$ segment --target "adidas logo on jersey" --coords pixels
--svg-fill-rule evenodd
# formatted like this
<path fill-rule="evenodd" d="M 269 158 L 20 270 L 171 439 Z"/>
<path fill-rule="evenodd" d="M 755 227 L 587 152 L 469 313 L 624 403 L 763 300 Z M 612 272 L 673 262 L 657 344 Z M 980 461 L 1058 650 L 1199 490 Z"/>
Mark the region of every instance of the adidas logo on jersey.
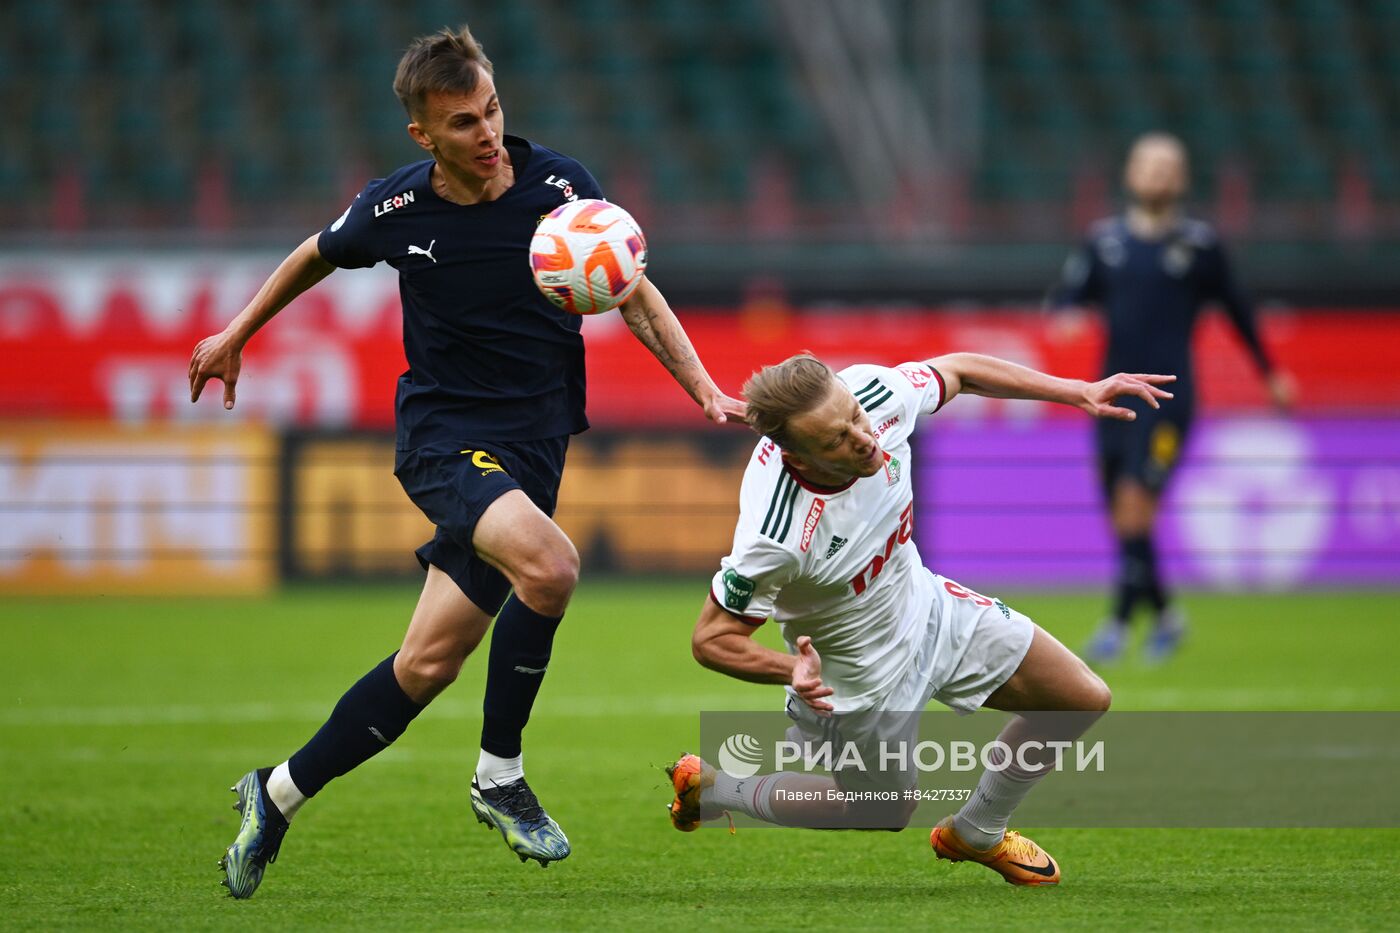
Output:
<path fill-rule="evenodd" d="M 831 542 L 825 554 L 825 559 L 830 559 L 847 543 L 847 539 L 839 536 L 833 535 Z"/>

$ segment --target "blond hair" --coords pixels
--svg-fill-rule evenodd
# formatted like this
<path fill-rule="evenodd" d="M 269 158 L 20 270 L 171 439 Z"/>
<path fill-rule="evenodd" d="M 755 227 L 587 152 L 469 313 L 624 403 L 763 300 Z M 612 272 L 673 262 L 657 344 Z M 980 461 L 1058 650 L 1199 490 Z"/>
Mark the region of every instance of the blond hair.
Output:
<path fill-rule="evenodd" d="M 493 66 L 467 25 L 463 24 L 458 30 L 445 28 L 434 34 L 414 38 L 399 62 L 393 86 L 396 94 L 410 117 L 415 119 L 422 113 L 428 93 L 438 91 L 469 93 L 475 89 L 483 71 L 488 75 L 493 75 Z"/>
<path fill-rule="evenodd" d="M 1129 160 L 1133 157 L 1142 149 L 1150 147 L 1162 147 L 1172 149 L 1181 160 L 1184 166 L 1189 163 L 1189 156 L 1185 145 L 1181 138 L 1167 131 L 1153 130 L 1141 134 L 1133 140 L 1129 150 Z"/>
<path fill-rule="evenodd" d="M 788 422 L 793 418 L 810 411 L 826 400 L 836 379 L 831 368 L 809 353 L 802 353 L 789 358 L 781 363 L 765 367 L 751 376 L 743 386 L 743 395 L 747 402 L 746 417 L 750 427 L 758 433 L 769 438 L 782 448 L 792 449 L 793 440 L 788 431 Z"/>

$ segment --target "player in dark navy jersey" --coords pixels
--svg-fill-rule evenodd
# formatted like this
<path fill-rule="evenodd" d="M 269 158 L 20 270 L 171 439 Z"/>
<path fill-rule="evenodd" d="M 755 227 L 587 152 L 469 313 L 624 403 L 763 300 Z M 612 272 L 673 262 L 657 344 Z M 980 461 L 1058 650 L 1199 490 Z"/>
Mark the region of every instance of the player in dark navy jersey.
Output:
<path fill-rule="evenodd" d="M 1181 216 L 1180 204 L 1189 183 L 1185 149 L 1175 136 L 1152 132 L 1135 141 L 1124 173 L 1131 204 L 1124 215 L 1099 222 L 1090 230 L 1086 243 L 1066 263 L 1062 282 L 1051 292 L 1051 305 L 1059 309 L 1096 304 L 1107 319 L 1107 350 L 1102 372 L 1170 372 L 1178 375 L 1171 400 L 1154 409 L 1128 402 L 1137 412 L 1136 421 L 1099 421 L 1096 427 L 1100 470 L 1121 555 L 1111 614 L 1085 651 L 1090 660 L 1107 662 L 1121 655 L 1132 610 L 1141 601 L 1151 606 L 1157 620 L 1145 646 L 1150 658 L 1162 658 L 1176 648 L 1185 625 L 1160 577 L 1152 539 L 1159 499 L 1189 432 L 1195 401 L 1190 339 L 1202 306 L 1216 301 L 1223 306 L 1264 378 L 1274 403 L 1286 408 L 1292 395 L 1290 378 L 1274 367 L 1258 334 L 1252 304 L 1235 282 L 1220 241 L 1210 225 Z"/>
<path fill-rule="evenodd" d="M 547 864 L 570 854 L 569 842 L 524 781 L 520 738 L 550 658 L 553 638 L 577 580 L 578 552 L 552 519 L 568 437 L 586 429 L 584 355 L 579 318 L 555 309 L 533 285 L 526 250 L 539 218 L 570 199 L 603 197 L 596 182 L 579 162 L 521 138 L 505 135 L 490 63 L 467 28 L 416 39 L 400 62 L 394 86 L 411 119 L 407 132 L 431 157 L 369 183 L 340 217 L 291 253 L 229 327 L 196 346 L 189 371 L 194 401 L 210 378 L 223 380 L 225 408 L 233 408 L 242 349 L 256 331 L 294 298 L 337 268 L 369 267 L 383 260 L 399 270 L 407 370 L 399 379 L 396 400 L 396 474 L 408 495 L 436 526 L 435 537 L 416 552 L 426 571 L 425 585 L 401 647 L 347 691 L 317 734 L 285 763 L 248 772 L 236 786 L 244 824 L 220 864 L 234 897 L 253 894 L 297 809 L 323 786 L 391 744 L 425 705 L 450 684 L 495 617 L 484 702 L 481 754 L 471 785 L 471 805 L 479 821 L 498 829 L 515 854 Z M 681 326 L 656 288 L 645 279 L 620 310 L 629 327 L 716 423 L 743 414 L 743 404 L 723 394 L 705 372 Z"/>

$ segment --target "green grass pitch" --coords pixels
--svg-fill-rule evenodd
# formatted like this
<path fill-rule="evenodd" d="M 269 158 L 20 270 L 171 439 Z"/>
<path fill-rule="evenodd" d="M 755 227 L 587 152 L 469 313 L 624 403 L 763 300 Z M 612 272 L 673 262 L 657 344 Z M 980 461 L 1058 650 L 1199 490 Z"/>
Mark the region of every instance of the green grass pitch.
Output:
<path fill-rule="evenodd" d="M 778 688 L 746 685 L 703 670 L 689 658 L 688 633 L 704 594 L 704 582 L 585 581 L 563 628 L 525 749 L 532 784 L 572 838 L 574 855 L 546 871 L 519 862 L 469 815 L 468 778 L 476 757 L 484 649 L 469 661 L 462 678 L 388 752 L 330 787 L 302 811 L 257 897 L 242 903 L 224 897 L 215 863 L 237 828 L 228 786 L 249 767 L 278 762 L 310 735 L 346 686 L 396 646 L 415 599 L 412 588 L 298 588 L 264 600 L 5 599 L 0 605 L 0 727 L 0 929 L 644 929 L 1151 928 L 1374 927 L 1391 923 L 1400 905 L 1398 830 L 1043 830 L 1034 834 L 1064 866 L 1060 889 L 1015 889 L 982 867 L 935 862 L 923 826 L 898 834 L 761 830 L 676 834 L 663 812 L 670 795 L 661 767 L 698 738 L 698 709 L 776 709 Z M 1400 709 L 1400 593 L 1187 597 L 1194 632 L 1182 655 L 1161 669 L 1128 664 L 1107 674 L 1120 709 Z M 1073 646 L 1079 644 L 1103 609 L 1100 595 L 1000 594 Z"/>

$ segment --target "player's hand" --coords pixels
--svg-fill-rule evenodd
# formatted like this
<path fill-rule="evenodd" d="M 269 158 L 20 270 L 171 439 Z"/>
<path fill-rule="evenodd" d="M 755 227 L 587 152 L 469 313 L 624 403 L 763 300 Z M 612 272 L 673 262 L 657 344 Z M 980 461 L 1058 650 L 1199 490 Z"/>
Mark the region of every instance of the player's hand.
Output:
<path fill-rule="evenodd" d="M 1296 382 L 1288 372 L 1277 370 L 1270 373 L 1266 381 L 1267 390 L 1271 400 L 1275 407 L 1282 411 L 1291 411 L 1296 398 Z"/>
<path fill-rule="evenodd" d="M 223 398 L 224 408 L 229 411 L 234 407 L 236 385 L 241 367 L 241 344 L 227 333 L 227 331 L 201 340 L 194 349 L 189 367 L 189 377 L 192 403 L 197 402 L 209 378 L 219 378 L 224 384 Z"/>
<path fill-rule="evenodd" d="M 799 698 L 820 715 L 829 715 L 835 708 L 824 699 L 834 693 L 833 689 L 824 685 L 821 680 L 821 660 L 809 636 L 800 636 L 796 644 L 798 650 L 797 659 L 792 672 L 792 685 Z"/>
<path fill-rule="evenodd" d="M 746 423 L 746 405 L 743 401 L 736 399 L 717 390 L 712 394 L 704 399 L 702 403 L 706 417 L 718 424 L 726 423 L 731 420 L 741 425 Z"/>
<path fill-rule="evenodd" d="M 1130 409 L 1113 404 L 1117 398 L 1130 395 L 1143 399 L 1154 408 L 1160 408 L 1159 399 L 1172 399 L 1173 394 L 1159 387 L 1175 381 L 1177 377 L 1173 375 L 1119 373 L 1104 379 L 1087 385 L 1079 407 L 1097 417 L 1105 417 L 1128 421 L 1135 420 L 1137 414 Z"/>

